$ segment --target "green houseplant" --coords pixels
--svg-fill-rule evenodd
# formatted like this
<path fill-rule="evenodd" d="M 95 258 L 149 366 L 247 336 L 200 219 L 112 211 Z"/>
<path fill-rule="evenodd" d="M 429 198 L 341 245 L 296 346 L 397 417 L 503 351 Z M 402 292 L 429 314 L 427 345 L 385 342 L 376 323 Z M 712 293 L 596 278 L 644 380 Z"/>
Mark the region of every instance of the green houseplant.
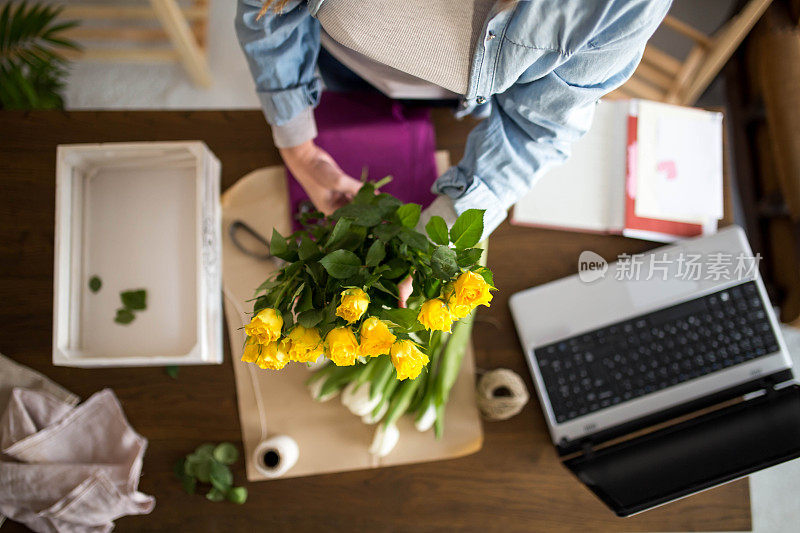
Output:
<path fill-rule="evenodd" d="M 63 107 L 63 100 L 60 93 L 64 85 L 63 79 L 68 62 L 62 52 L 68 49 L 79 50 L 78 44 L 64 36 L 64 32 L 78 24 L 74 21 L 57 20 L 63 7 L 41 4 L 31 4 L 24 1 L 19 3 L 6 3 L 0 11 L 0 109 L 58 109 Z"/>

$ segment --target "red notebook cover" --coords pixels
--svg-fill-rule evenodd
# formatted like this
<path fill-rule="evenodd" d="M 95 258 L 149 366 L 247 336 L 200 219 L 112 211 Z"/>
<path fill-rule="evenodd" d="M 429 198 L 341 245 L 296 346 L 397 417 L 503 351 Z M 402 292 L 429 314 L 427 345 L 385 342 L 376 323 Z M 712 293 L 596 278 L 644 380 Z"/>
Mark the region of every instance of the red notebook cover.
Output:
<path fill-rule="evenodd" d="M 629 115 L 627 119 L 627 137 L 625 203 L 625 226 L 623 233 L 628 230 L 652 232 L 680 237 L 690 237 L 702 235 L 703 231 L 702 225 L 689 223 L 640 217 L 635 214 L 635 205 L 638 168 L 638 146 L 637 142 L 638 122 L 638 116 Z"/>

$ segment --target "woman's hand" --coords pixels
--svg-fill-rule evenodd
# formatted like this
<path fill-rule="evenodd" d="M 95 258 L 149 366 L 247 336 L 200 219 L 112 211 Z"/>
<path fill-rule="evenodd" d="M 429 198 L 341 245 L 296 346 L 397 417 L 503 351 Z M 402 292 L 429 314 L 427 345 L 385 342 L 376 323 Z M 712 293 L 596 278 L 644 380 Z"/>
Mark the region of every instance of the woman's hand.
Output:
<path fill-rule="evenodd" d="M 327 215 L 349 202 L 361 187 L 361 182 L 345 174 L 329 154 L 309 140 L 302 144 L 291 148 L 283 148 L 279 150 L 284 161 L 291 172 L 300 183 L 317 209 Z"/>

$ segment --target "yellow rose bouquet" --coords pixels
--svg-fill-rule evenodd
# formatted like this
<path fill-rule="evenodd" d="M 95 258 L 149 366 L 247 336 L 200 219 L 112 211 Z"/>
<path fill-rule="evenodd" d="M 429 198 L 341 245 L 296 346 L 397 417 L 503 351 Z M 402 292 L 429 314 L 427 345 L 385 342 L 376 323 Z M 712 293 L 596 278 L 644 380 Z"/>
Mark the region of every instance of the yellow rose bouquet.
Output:
<path fill-rule="evenodd" d="M 315 371 L 307 383 L 313 397 L 322 402 L 341 394 L 342 403 L 367 423 L 380 423 L 371 450 L 376 455 L 386 455 L 394 446 L 399 436 L 395 423 L 404 414 L 415 414 L 417 428 L 423 432 L 434 426 L 437 436 L 441 436 L 445 405 L 467 347 L 475 308 L 491 304 L 494 277 L 485 266 L 484 249 L 479 244 L 483 231 L 483 211 L 472 209 L 461 214 L 450 229 L 442 218 L 434 215 L 424 228 L 425 234 L 416 230 L 422 210 L 418 204 L 405 204 L 391 195 L 377 191 L 382 183 L 365 182 L 353 201 L 326 218 L 322 213 L 307 213 L 299 217 L 304 229 L 285 237 L 274 230 L 270 244 L 271 254 L 287 262 L 256 290 L 252 321 L 245 326 L 246 336 L 242 360 L 268 370 L 279 370 L 291 362 L 306 364 Z M 413 290 L 404 307 L 399 307 L 399 284 L 410 277 Z"/>

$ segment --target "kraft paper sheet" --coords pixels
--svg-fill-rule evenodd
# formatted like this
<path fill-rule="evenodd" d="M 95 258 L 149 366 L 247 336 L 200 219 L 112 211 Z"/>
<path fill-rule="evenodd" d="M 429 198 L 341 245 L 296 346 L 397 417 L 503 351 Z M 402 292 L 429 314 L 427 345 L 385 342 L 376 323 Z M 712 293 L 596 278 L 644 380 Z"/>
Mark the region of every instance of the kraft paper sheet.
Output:
<path fill-rule="evenodd" d="M 241 179 L 223 195 L 223 281 L 224 303 L 235 375 L 238 406 L 244 444 L 247 478 L 252 481 L 268 479 L 255 468 L 254 450 L 262 440 L 281 434 L 288 435 L 298 443 L 300 450 L 298 462 L 282 477 L 295 477 L 455 458 L 476 452 L 481 448 L 483 437 L 481 422 L 475 402 L 474 360 L 471 348 L 466 356 L 446 410 L 444 434 L 442 440 L 436 440 L 432 430 L 421 434 L 414 428 L 412 417 L 404 417 L 398 424 L 401 436 L 398 445 L 387 457 L 376 459 L 367 452 L 377 426 L 367 425 L 341 405 L 339 396 L 323 404 L 313 401 L 304 383 L 311 373 L 304 366 L 293 363 L 281 371 L 262 370 L 240 361 L 244 337 L 243 325 L 249 322 L 254 289 L 278 266 L 271 260 L 259 261 L 240 252 L 230 241 L 228 230 L 234 220 L 242 220 L 268 240 L 274 227 L 284 235 L 291 231 L 286 174 L 284 167 L 276 166 L 254 171 Z M 438 152 L 437 165 L 441 170 L 450 164 L 447 152 Z M 263 421 L 259 409 L 259 402 L 263 411 Z"/>

